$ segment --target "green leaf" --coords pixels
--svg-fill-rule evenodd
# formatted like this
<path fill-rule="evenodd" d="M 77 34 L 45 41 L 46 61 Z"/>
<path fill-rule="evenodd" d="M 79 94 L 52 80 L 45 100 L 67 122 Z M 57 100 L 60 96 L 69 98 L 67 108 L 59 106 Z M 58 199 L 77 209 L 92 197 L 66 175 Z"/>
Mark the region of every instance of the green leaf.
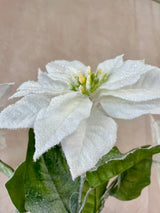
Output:
<path fill-rule="evenodd" d="M 9 178 L 11 178 L 13 176 L 14 172 L 14 170 L 8 165 L 1 160 L 0 161 L 0 172 L 1 172 L 7 176 Z"/>
<path fill-rule="evenodd" d="M 150 184 L 150 178 L 152 161 L 152 157 L 147 158 L 149 159 L 145 159 L 143 160 L 139 163 L 122 173 L 118 176 L 118 181 L 116 186 L 111 190 L 110 189 L 110 194 L 118 199 L 123 200 L 131 200 L 136 198 L 141 194 L 141 190 L 145 187 Z"/>
<path fill-rule="evenodd" d="M 107 196 L 110 194 L 115 197 L 122 200 L 127 200 L 132 199 L 138 196 L 143 188 L 150 183 L 150 171 L 152 160 L 152 155 L 160 152 L 160 146 L 147 146 L 135 149 L 125 154 L 120 153 L 118 149 L 115 147 L 106 155 L 101 159 L 93 170 L 86 173 L 86 178 L 84 182 L 82 193 L 82 199 L 81 204 L 79 199 L 80 185 L 80 179 L 78 178 L 74 181 L 73 181 L 65 158 L 61 148 L 59 145 L 51 149 L 35 162 L 33 160 L 33 155 L 35 151 L 35 140 L 32 128 L 29 132 L 29 140 L 26 160 L 25 163 L 21 164 L 15 172 L 12 178 L 7 182 L 6 187 L 13 202 L 16 207 L 20 212 L 29 211 L 33 213 L 75 213 L 79 212 L 86 213 L 96 213 L 102 210 L 107 191 Z M 118 175 L 118 183 L 113 184 L 111 188 L 110 187 L 106 190 L 108 180 L 116 176 Z M 80 209 L 78 208 L 80 203 Z"/>
<path fill-rule="evenodd" d="M 99 186 L 95 188 L 90 188 L 90 187 L 87 181 L 84 182 L 84 183 L 82 195 L 82 204 L 84 201 L 85 197 L 88 191 L 89 193 L 86 200 L 85 205 L 82 211 L 80 212 L 85 213 L 94 213 L 98 212 L 99 209 L 101 205 L 101 199 L 106 190 L 106 185 L 107 187 L 108 182 L 106 182 Z"/>
<path fill-rule="evenodd" d="M 120 153 L 117 147 L 115 147 L 106 155 L 100 160 L 96 166 L 97 169 L 93 170 L 94 171 L 89 171 L 86 173 L 86 177 L 91 187 L 96 187 L 104 183 L 110 179 L 129 169 L 143 160 L 148 158 L 152 156 L 152 155 L 160 152 L 160 145 L 156 145 L 158 146 L 146 146 L 139 148 L 134 149 L 129 152 L 125 154 Z"/>
<path fill-rule="evenodd" d="M 40 159 L 33 163 L 33 155 L 35 150 L 34 145 L 35 143 L 33 130 L 30 130 L 29 135 L 29 142 L 26 161 L 25 184 L 25 208 L 29 211 L 33 213 L 49 213 L 53 212 L 58 213 L 64 213 L 71 212 L 72 206 L 70 206 L 71 203 L 69 198 L 73 198 L 73 194 L 78 193 L 79 191 L 79 177 L 74 181 L 72 180 L 66 160 L 63 154 L 60 146 L 56 146 L 43 155 Z M 74 208 L 73 206 L 74 212 L 77 207 L 75 204 L 76 202 L 78 205 L 78 198 L 74 197 Z"/>
<path fill-rule="evenodd" d="M 77 202 L 79 197 L 79 193 L 76 192 L 72 194 L 69 201 L 70 211 L 72 213 L 73 213 L 77 212 L 78 208 Z"/>
<path fill-rule="evenodd" d="M 12 178 L 7 182 L 5 186 L 6 186 L 8 192 L 12 201 L 15 206 L 19 211 L 20 212 L 25 212 L 24 203 L 25 205 L 25 200 L 24 183 L 24 175 L 25 167 L 25 163 L 22 163 L 17 169 L 14 174 Z"/>

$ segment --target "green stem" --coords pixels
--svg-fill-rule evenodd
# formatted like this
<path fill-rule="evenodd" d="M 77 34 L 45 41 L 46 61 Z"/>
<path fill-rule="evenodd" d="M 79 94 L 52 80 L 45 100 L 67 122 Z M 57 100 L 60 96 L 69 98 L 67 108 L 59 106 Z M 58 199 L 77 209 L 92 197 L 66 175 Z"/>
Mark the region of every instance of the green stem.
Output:
<path fill-rule="evenodd" d="M 85 175 L 83 175 L 79 178 L 81 178 L 80 183 L 79 195 L 78 200 L 78 206 L 77 211 L 78 209 L 79 210 L 81 202 L 82 196 L 83 187 L 85 178 Z M 78 212 L 79 212 L 80 211 L 78 211 Z"/>
<path fill-rule="evenodd" d="M 101 202 L 101 206 L 99 212 L 100 213 L 101 213 L 104 206 L 104 204 L 106 200 L 109 196 L 110 194 L 110 190 L 112 190 L 117 183 L 118 179 L 117 177 L 110 185 L 107 189 L 102 198 Z"/>
<path fill-rule="evenodd" d="M 0 172 L 1 172 L 7 176 L 9 178 L 11 178 L 14 172 L 13 168 L 12 168 L 1 160 L 0 161 Z"/>
<path fill-rule="evenodd" d="M 87 192 L 84 198 L 84 200 L 79 211 L 79 213 L 81 213 L 85 205 L 87 198 L 89 194 L 94 188 L 90 188 Z"/>

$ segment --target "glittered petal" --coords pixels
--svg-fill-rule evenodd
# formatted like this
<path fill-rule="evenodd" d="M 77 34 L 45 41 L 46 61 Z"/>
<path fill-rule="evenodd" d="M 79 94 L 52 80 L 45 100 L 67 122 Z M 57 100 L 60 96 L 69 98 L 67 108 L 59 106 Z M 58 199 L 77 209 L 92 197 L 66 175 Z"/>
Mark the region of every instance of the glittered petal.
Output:
<path fill-rule="evenodd" d="M 139 102 L 129 101 L 114 97 L 104 97 L 100 102 L 107 114 L 115 118 L 124 119 L 133 119 L 142 115 L 150 113 L 155 114 L 159 114 L 160 112 L 160 99 L 144 101 Z"/>
<path fill-rule="evenodd" d="M 73 73 L 77 74 L 78 70 L 82 70 L 80 71 L 85 72 L 86 68 L 86 66 L 80 62 L 78 61 L 71 61 L 61 60 L 57 60 L 52 62 L 51 62 L 46 65 L 47 72 L 48 72 L 50 77 L 55 80 L 58 80 L 66 82 L 70 82 L 71 74 Z"/>
<path fill-rule="evenodd" d="M 133 88 L 142 89 L 140 88 L 144 89 L 148 89 L 155 88 L 160 89 L 160 69 L 156 67 L 153 67 L 153 70 L 152 70 L 148 72 L 143 74 L 139 80 L 134 84 L 130 86 L 126 87 L 129 88 L 130 88 L 135 89 Z"/>
<path fill-rule="evenodd" d="M 87 119 L 81 122 L 78 128 L 74 133 L 63 140 L 62 141 L 62 147 L 66 157 L 73 179 L 77 178 L 76 177 L 81 175 L 92 168 L 93 168 L 100 158 L 111 150 L 114 145 L 116 141 L 117 130 L 117 126 L 115 122 L 112 118 L 107 117 L 103 112 L 96 108 L 92 108 L 91 116 Z"/>
<path fill-rule="evenodd" d="M 11 92 L 11 87 L 12 87 L 14 83 L 7 83 L 5 84 L 0 84 L 0 106 L 3 106 L 8 98 Z"/>
<path fill-rule="evenodd" d="M 70 93 L 53 98 L 50 104 L 47 109 L 41 110 L 38 115 L 35 123 L 34 128 L 36 140 L 36 145 L 35 143 L 36 150 L 34 156 L 34 161 L 49 149 L 60 142 L 61 140 L 75 131 L 81 121 L 89 116 L 92 103 L 87 96 L 74 92 L 70 92 Z"/>
<path fill-rule="evenodd" d="M 20 86 L 17 90 L 17 92 L 13 94 L 10 98 L 10 99 L 15 98 L 21 97 L 24 96 L 31 94 L 38 94 L 36 95 L 41 94 L 48 95 L 53 96 L 51 97 L 67 92 L 64 89 L 60 90 L 54 89 L 56 90 L 54 90 L 50 88 L 46 88 L 42 87 L 42 85 L 38 82 L 32 81 L 28 81 L 26 82 L 25 82 L 21 85 Z"/>
<path fill-rule="evenodd" d="M 38 82 L 34 81 L 27 81 L 23 83 L 17 88 L 17 91 L 25 90 L 29 90 L 34 89 L 32 90 L 36 89 L 39 89 L 40 88 L 40 84 Z"/>
<path fill-rule="evenodd" d="M 97 70 L 100 69 L 101 69 L 101 70 L 103 74 L 107 72 L 107 75 L 110 75 L 112 71 L 118 68 L 123 65 L 123 55 L 119 55 L 121 56 L 117 56 L 116 58 L 107 60 L 103 62 L 102 62 L 98 65 Z"/>
<path fill-rule="evenodd" d="M 160 89 L 150 88 L 152 89 L 128 89 L 112 90 L 113 91 L 107 90 L 101 90 L 98 98 L 103 99 L 104 97 L 111 96 L 119 98 L 130 101 L 138 102 L 151 100 L 158 99 L 160 98 Z"/>
<path fill-rule="evenodd" d="M 143 61 L 129 60 L 125 62 L 124 63 L 120 68 L 116 69 L 112 72 L 110 76 L 108 76 L 108 80 L 101 86 L 101 89 L 115 90 L 126 86 L 134 84 L 140 79 L 141 75 L 150 71 L 154 70 L 154 67 L 149 65 L 145 65 Z"/>
<path fill-rule="evenodd" d="M 79 70 L 83 72 L 84 73 L 86 71 L 87 67 L 82 63 L 79 61 L 76 60 L 69 62 L 70 63 L 72 67 L 74 67 L 76 73 L 78 69 Z"/>
<path fill-rule="evenodd" d="M 66 90 L 68 89 L 68 85 L 64 82 L 60 81 L 55 81 L 51 78 L 50 77 L 48 74 L 49 73 L 43 72 L 39 69 L 38 76 L 38 81 L 42 88 L 54 90 Z"/>
<path fill-rule="evenodd" d="M 15 103 L 15 104 L 9 106 L 3 110 L 0 114 L 0 128 L 14 129 L 21 128 L 32 128 L 33 126 L 33 124 L 39 110 L 48 105 L 50 99 L 47 97 L 35 95 L 28 95 Z"/>

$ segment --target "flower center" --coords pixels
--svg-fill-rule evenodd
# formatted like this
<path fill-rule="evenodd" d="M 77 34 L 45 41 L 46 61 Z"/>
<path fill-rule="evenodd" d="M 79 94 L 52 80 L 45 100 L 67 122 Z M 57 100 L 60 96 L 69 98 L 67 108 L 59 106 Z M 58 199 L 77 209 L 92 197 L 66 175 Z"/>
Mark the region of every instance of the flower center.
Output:
<path fill-rule="evenodd" d="M 71 74 L 71 80 L 69 84 L 70 89 L 74 91 L 79 91 L 83 94 L 88 95 L 88 96 L 99 88 L 103 83 L 107 81 L 107 73 L 103 74 L 101 73 L 101 69 L 99 69 L 95 72 L 91 72 L 91 70 L 90 66 L 88 66 L 86 71 L 87 72 L 83 73 L 80 71 L 78 71 L 78 75 L 77 75 L 74 73 Z"/>

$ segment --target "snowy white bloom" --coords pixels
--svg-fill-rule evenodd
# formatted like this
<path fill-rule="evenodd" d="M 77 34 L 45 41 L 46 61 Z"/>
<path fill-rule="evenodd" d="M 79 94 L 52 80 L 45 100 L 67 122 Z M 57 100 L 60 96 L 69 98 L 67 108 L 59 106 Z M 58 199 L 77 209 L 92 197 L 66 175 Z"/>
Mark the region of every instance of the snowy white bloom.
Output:
<path fill-rule="evenodd" d="M 111 117 L 122 119 L 132 119 L 147 113 L 160 114 L 160 70 L 156 67 L 144 64 L 144 61 L 129 60 L 123 63 L 123 55 L 103 62 L 98 65 L 96 72 L 91 72 L 91 68 L 86 66 L 80 62 L 76 61 L 71 62 L 62 60 L 54 61 L 46 65 L 47 72 L 43 72 L 39 71 L 38 77 L 38 81 L 29 81 L 24 83 L 18 88 L 16 93 L 12 97 L 24 97 L 12 105 L 3 110 L 0 116 L 0 128 L 9 128 L 13 129 L 20 128 L 34 128 L 35 136 L 35 146 L 34 161 L 52 147 L 61 142 L 62 148 L 66 157 L 73 179 L 94 167 L 98 160 L 105 154 L 109 152 L 116 142 L 117 126 L 115 122 Z"/>
<path fill-rule="evenodd" d="M 11 86 L 14 84 L 12 83 L 8 83 L 4 84 L 0 84 L 0 112 L 3 108 L 3 107 L 9 96 L 11 91 Z M 2 129 L 0 129 L 0 149 L 2 149 L 6 147 L 5 138 L 5 133 L 6 131 Z"/>

